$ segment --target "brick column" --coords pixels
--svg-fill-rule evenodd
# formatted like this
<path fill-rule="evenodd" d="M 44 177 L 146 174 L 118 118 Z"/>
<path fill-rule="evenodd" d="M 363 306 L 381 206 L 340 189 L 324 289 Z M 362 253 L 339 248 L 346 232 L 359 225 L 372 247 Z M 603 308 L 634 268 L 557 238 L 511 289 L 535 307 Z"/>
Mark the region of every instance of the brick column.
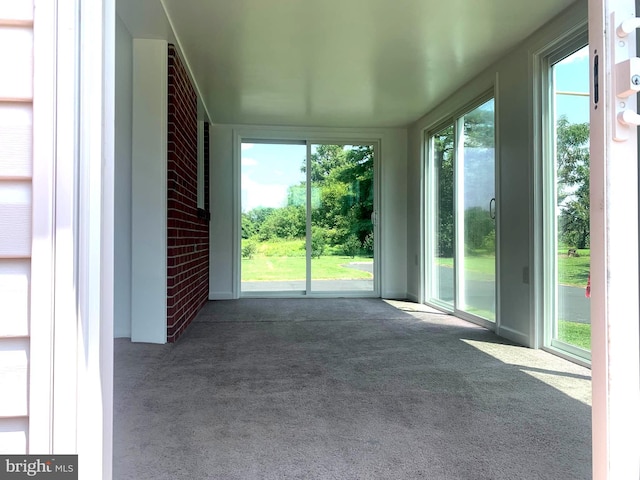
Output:
<path fill-rule="evenodd" d="M 174 46 L 170 44 L 168 50 L 168 156 L 167 269 L 167 342 L 175 342 L 187 327 L 207 300 L 209 288 L 209 234 L 208 215 L 198 214 L 197 201 L 198 138 L 197 117 L 197 96 L 186 70 Z M 205 186 L 208 182 L 208 169 L 205 169 Z M 205 128 L 205 144 L 208 148 L 207 134 L 208 128 Z M 209 160 L 205 155 L 205 166 Z M 208 198 L 208 188 L 204 193 Z"/>

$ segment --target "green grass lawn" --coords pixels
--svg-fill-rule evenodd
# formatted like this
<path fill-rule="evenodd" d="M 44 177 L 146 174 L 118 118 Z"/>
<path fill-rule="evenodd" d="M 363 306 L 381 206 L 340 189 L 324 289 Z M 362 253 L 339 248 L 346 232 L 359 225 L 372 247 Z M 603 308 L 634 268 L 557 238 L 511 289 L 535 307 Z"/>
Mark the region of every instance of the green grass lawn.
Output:
<path fill-rule="evenodd" d="M 242 281 L 271 281 L 302 280 L 306 279 L 306 257 L 279 257 L 258 255 L 250 259 L 242 259 L 241 270 Z M 370 273 L 343 266 L 351 262 L 372 262 L 372 258 L 360 257 L 336 256 L 332 255 L 312 259 L 311 266 L 312 278 L 317 280 L 332 279 L 346 280 L 351 279 L 371 279 L 372 275 Z"/>
<path fill-rule="evenodd" d="M 580 287 L 582 288 L 586 287 L 590 268 L 590 249 L 585 249 L 577 250 L 578 257 L 568 257 L 566 248 L 558 252 L 558 279 L 560 284 Z"/>
<path fill-rule="evenodd" d="M 578 323 L 560 320 L 558 326 L 558 340 L 590 351 L 591 347 L 591 324 Z"/>
<path fill-rule="evenodd" d="M 257 243 L 256 253 L 250 258 L 242 258 L 241 267 L 241 281 L 279 281 L 302 280 L 306 279 L 306 272 L 305 239 L 294 239 L 292 240 L 281 240 Z M 372 263 L 373 259 L 366 257 L 353 257 L 335 254 L 336 248 L 327 247 L 325 255 L 312 259 L 312 278 L 319 280 L 334 279 L 338 280 L 361 279 L 372 279 L 371 273 L 344 266 L 352 262 L 363 262 Z M 243 240 L 243 246 L 247 244 Z"/>
<path fill-rule="evenodd" d="M 570 257 L 566 254 L 568 249 L 564 248 L 558 252 L 558 275 L 559 283 L 563 285 L 574 286 L 582 288 L 586 287 L 587 282 L 590 269 L 590 249 L 585 249 L 577 250 L 579 257 Z M 495 267 L 495 261 L 493 256 L 479 255 L 477 256 L 467 256 L 465 259 L 466 270 L 467 274 L 474 274 L 471 278 L 475 280 L 492 279 L 492 273 Z M 441 266 L 453 267 L 453 258 L 437 258 L 436 263 Z"/>
<path fill-rule="evenodd" d="M 465 259 L 465 272 L 468 279 L 482 281 L 491 281 L 495 280 L 495 256 L 479 255 L 477 256 L 467 256 Z M 437 258 L 436 261 L 438 265 L 453 268 L 453 258 Z"/>

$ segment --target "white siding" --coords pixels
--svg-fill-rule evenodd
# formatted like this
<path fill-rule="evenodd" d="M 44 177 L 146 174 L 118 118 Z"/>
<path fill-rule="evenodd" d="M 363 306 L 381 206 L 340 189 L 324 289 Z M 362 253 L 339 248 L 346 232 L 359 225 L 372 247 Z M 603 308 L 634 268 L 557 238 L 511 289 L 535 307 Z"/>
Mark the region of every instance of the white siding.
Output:
<path fill-rule="evenodd" d="M 9 178 L 30 178 L 32 174 L 32 126 L 33 122 L 32 113 L 32 107 L 30 103 L 11 103 L 5 102 L 0 104 L 0 177 Z"/>
<path fill-rule="evenodd" d="M 0 382 L 3 392 L 0 396 L 0 412 L 2 412 L 2 417 L 26 417 L 28 413 L 28 360 L 29 350 L 28 339 L 24 338 L 17 338 L 15 339 L 4 339 L 0 344 Z"/>
<path fill-rule="evenodd" d="M 33 93 L 33 0 L 0 1 L 0 42 L 7 47 L 0 51 L 0 64 L 8 66 L 0 76 L 0 384 L 2 391 L 0 398 L 0 453 L 23 454 L 28 452 L 29 408 L 30 312 L 32 221 L 33 117 L 32 103 Z"/>
<path fill-rule="evenodd" d="M 0 452 L 10 452 L 13 454 L 23 454 L 27 453 L 27 444 L 28 420 L 25 416 L 21 418 L 0 418 Z"/>
<path fill-rule="evenodd" d="M 27 101 L 31 99 L 33 88 L 33 27 L 5 26 L 0 29 L 0 44 L 11 47 L 0 49 L 0 65 L 9 65 L 13 67 L 6 70 L 4 74 L 0 76 L 0 99 L 14 101 Z"/>
<path fill-rule="evenodd" d="M 31 249 L 31 181 L 5 181 L 0 178 L 0 258 L 10 258 L 29 257 Z"/>
<path fill-rule="evenodd" d="M 2 311 L 2 320 L 0 320 L 0 337 L 26 337 L 29 333 L 29 304 L 30 282 L 30 261 L 27 259 L 0 259 L 0 304 Z"/>

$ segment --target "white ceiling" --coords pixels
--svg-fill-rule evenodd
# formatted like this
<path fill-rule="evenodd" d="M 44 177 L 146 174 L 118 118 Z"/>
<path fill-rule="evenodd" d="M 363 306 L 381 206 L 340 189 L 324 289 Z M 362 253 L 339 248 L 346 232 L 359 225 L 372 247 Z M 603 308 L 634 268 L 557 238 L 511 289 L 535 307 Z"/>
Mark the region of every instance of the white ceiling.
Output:
<path fill-rule="evenodd" d="M 118 12 L 134 38 L 171 38 L 171 30 L 165 16 L 165 10 L 194 76 L 214 123 L 363 127 L 404 126 L 419 118 L 530 34 L 571 4 L 573 0 L 174 0 L 118 0 Z"/>

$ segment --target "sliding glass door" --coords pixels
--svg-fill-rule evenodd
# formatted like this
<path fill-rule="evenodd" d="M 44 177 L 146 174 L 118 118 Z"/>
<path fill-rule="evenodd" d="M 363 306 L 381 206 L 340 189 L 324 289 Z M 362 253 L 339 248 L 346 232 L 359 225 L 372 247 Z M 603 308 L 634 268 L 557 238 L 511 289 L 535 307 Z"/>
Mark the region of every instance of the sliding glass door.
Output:
<path fill-rule="evenodd" d="M 458 283 L 456 308 L 490 321 L 495 321 L 496 264 L 495 181 L 494 112 L 494 102 L 492 98 L 458 119 L 459 135 L 456 163 L 458 175 L 457 190 L 457 214 L 458 229 L 457 256 L 459 260 L 457 273 Z"/>
<path fill-rule="evenodd" d="M 312 144 L 310 157 L 311 213 L 310 259 L 311 291 L 319 292 L 352 291 L 374 292 L 374 237 L 373 222 L 374 204 L 373 147 L 369 145 L 359 145 Z"/>
<path fill-rule="evenodd" d="M 547 149 L 545 201 L 546 207 L 545 239 L 546 331 L 546 345 L 589 360 L 591 338 L 589 286 L 590 263 L 589 114 L 589 67 L 588 48 L 584 37 L 568 45 L 549 58 L 550 104 L 552 125 L 547 125 L 551 147 Z"/>
<path fill-rule="evenodd" d="M 376 294 L 375 277 L 375 218 L 374 145 L 312 143 L 307 141 L 296 143 L 277 143 L 243 142 L 241 160 L 241 222 L 242 226 L 241 263 L 241 295 L 252 295 L 273 293 L 304 294 Z"/>
<path fill-rule="evenodd" d="M 428 136 L 429 148 L 427 206 L 428 212 L 427 259 L 426 299 L 429 303 L 457 312 L 472 319 L 494 322 L 496 318 L 496 225 L 494 100 L 490 98 L 454 119 Z"/>
<path fill-rule="evenodd" d="M 306 144 L 292 144 L 242 143 L 241 163 L 241 292 L 272 291 L 292 292 L 306 290 L 306 195 L 305 190 L 306 176 L 301 167 L 306 157 Z"/>

